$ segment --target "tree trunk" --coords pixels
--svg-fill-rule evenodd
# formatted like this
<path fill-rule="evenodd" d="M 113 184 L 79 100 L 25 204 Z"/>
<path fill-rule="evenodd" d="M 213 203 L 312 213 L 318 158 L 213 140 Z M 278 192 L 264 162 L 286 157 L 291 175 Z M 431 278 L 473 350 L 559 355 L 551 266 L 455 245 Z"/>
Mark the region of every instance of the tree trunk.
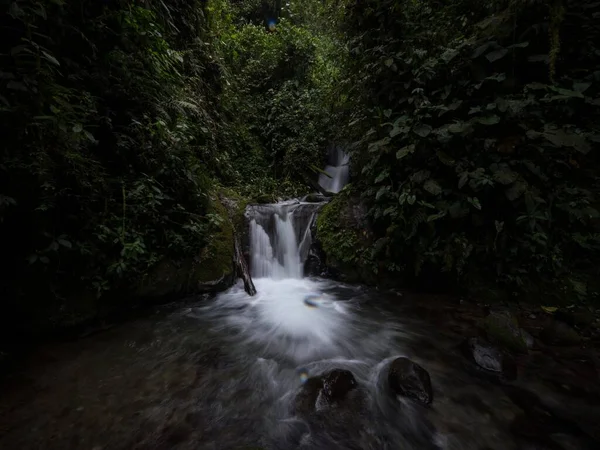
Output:
<path fill-rule="evenodd" d="M 239 239 L 236 234 L 234 241 L 235 263 L 237 274 L 243 281 L 245 290 L 250 296 L 254 296 L 256 293 L 256 289 L 251 278 L 249 270 L 244 257 L 242 253 L 240 244 Z"/>

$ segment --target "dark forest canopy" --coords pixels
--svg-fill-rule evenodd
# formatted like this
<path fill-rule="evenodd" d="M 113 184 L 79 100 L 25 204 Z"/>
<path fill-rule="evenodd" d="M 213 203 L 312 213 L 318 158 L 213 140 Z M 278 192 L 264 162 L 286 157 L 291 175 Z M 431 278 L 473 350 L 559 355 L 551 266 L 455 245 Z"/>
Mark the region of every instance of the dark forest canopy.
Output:
<path fill-rule="evenodd" d="M 335 257 L 363 269 L 363 281 L 401 280 L 402 285 L 421 287 L 437 284 L 448 289 L 480 288 L 484 291 L 579 301 L 597 298 L 600 243 L 598 153 L 600 142 L 600 3 L 570 0 L 524 1 L 342 0 L 184 0 L 108 1 L 19 0 L 3 2 L 0 99 L 2 147 L 0 170 L 0 238 L 4 267 L 1 287 L 7 310 L 23 315 L 36 310 L 40 318 L 60 323 L 80 321 L 81 308 L 64 305 L 117 301 L 114 292 L 128 292 L 164 261 L 193 260 L 211 268 L 228 218 L 219 199 L 225 191 L 244 202 L 293 197 L 311 192 L 330 143 L 342 143 L 352 149 L 351 183 L 337 200 L 358 199 L 368 207 L 369 231 L 349 250 L 334 244 L 348 237 L 342 225 L 327 228 Z"/>

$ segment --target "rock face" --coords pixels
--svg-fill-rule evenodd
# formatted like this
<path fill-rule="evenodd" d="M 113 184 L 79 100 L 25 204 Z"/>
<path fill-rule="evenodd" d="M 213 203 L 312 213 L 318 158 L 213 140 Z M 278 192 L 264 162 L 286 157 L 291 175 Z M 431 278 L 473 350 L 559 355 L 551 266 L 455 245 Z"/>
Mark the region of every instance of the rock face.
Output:
<path fill-rule="evenodd" d="M 331 202 L 320 211 L 317 221 L 317 239 L 320 243 L 325 257 L 325 266 L 329 273 L 343 281 L 354 282 L 363 282 L 369 284 L 376 284 L 377 278 L 371 258 L 370 260 L 372 239 L 371 227 L 367 220 L 368 207 L 360 200 L 359 195 L 352 195 L 347 187 L 345 190 L 335 196 Z"/>
<path fill-rule="evenodd" d="M 474 337 L 468 339 L 463 343 L 462 348 L 467 358 L 476 364 L 481 369 L 490 373 L 502 376 L 508 379 L 512 379 L 516 378 L 516 367 L 512 359 L 498 348 L 483 339 Z"/>
<path fill-rule="evenodd" d="M 388 384 L 394 394 L 404 396 L 423 404 L 428 405 L 433 401 L 433 393 L 429 374 L 424 368 L 417 364 L 406 358 L 397 358 L 391 363 L 388 374 Z"/>
<path fill-rule="evenodd" d="M 501 346 L 518 353 L 528 353 L 527 337 L 519 325 L 515 317 L 509 311 L 493 311 L 484 319 L 484 326 L 488 339 L 493 343 Z"/>

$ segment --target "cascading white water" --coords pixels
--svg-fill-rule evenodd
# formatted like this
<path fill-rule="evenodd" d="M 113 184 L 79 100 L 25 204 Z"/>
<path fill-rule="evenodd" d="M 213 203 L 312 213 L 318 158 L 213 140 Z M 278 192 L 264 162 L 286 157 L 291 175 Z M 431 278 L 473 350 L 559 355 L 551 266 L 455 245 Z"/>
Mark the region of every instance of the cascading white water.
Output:
<path fill-rule="evenodd" d="M 329 176 L 322 174 L 319 177 L 319 183 L 327 192 L 338 193 L 347 184 L 349 176 L 349 164 L 350 156 L 338 147 L 330 150 L 329 157 L 329 165 L 326 166 L 324 170 Z"/>
<path fill-rule="evenodd" d="M 254 278 L 261 278 L 282 279 L 293 278 L 298 279 L 303 277 L 304 265 L 312 240 L 311 229 L 315 216 L 315 211 L 321 205 L 317 204 L 294 202 L 256 206 L 250 213 L 250 237 L 251 273 Z"/>

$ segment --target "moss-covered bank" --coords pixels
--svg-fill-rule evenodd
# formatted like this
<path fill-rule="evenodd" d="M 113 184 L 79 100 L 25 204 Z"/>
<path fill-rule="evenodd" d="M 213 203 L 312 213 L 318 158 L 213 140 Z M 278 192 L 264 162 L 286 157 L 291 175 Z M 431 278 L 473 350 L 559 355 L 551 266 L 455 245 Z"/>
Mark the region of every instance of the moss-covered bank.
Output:
<path fill-rule="evenodd" d="M 378 277 L 378 270 L 371 256 L 372 234 L 366 218 L 366 209 L 356 194 L 352 190 L 352 186 L 348 186 L 342 192 L 334 197 L 330 203 L 323 207 L 317 220 L 317 239 L 325 255 L 326 265 L 330 272 L 341 279 L 351 282 L 363 282 L 369 284 L 376 284 Z"/>

